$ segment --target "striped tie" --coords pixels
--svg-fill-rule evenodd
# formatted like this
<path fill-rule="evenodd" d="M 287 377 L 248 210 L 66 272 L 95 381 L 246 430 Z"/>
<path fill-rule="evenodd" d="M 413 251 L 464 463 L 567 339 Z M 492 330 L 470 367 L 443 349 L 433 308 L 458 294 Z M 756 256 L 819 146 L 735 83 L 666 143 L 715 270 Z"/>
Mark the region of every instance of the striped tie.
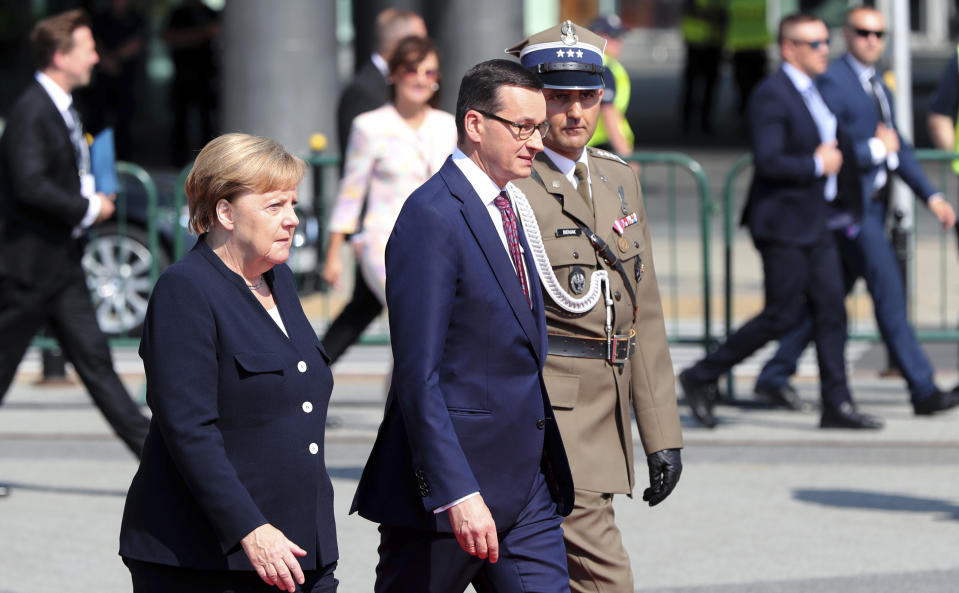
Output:
<path fill-rule="evenodd" d="M 501 213 L 507 242 L 508 250 L 514 266 L 524 294 L 530 307 L 532 307 L 526 274 L 520 249 L 520 244 L 516 216 L 504 190 L 494 199 L 494 203 Z"/>

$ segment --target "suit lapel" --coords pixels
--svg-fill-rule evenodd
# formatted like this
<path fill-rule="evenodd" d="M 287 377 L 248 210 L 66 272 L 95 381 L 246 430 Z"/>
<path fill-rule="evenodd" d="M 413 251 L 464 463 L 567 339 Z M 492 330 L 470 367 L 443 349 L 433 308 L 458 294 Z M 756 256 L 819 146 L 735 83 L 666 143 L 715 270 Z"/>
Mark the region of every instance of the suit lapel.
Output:
<path fill-rule="evenodd" d="M 787 87 L 789 96 L 793 98 L 796 110 L 805 121 L 798 122 L 800 129 L 806 129 L 811 130 L 817 146 L 821 143 L 819 129 L 804 100 L 801 94 L 784 70 L 780 69 L 777 74 L 780 78 L 781 83 Z"/>
<path fill-rule="evenodd" d="M 465 221 L 482 252 L 510 306 L 538 356 L 542 347 L 539 327 L 523 292 L 509 255 L 492 222 L 487 209 L 466 178 L 449 157 L 440 172 L 452 195 L 463 203 L 462 211 Z M 534 309 L 538 298 L 533 296 L 534 285 L 538 293 L 539 284 L 531 278 L 536 273 L 529 256 L 529 248 L 521 229 L 520 234 L 522 243 L 527 255 L 528 280 Z"/>
<path fill-rule="evenodd" d="M 626 190 L 614 183 L 605 173 L 601 159 L 589 156 L 588 161 L 596 222 L 592 228 L 600 237 L 605 237 L 612 228 L 613 221 L 630 213 L 622 213 L 622 205 L 625 199 L 620 193 Z M 608 199 L 596 199 L 601 195 L 607 195 Z"/>
<path fill-rule="evenodd" d="M 72 141 L 70 137 L 70 131 L 62 115 L 53 100 L 43 87 L 37 80 L 32 81 L 33 87 L 33 93 L 37 96 L 36 100 L 43 105 L 43 109 L 47 112 L 45 116 L 56 126 L 68 143 L 72 145 Z"/>
<path fill-rule="evenodd" d="M 593 215 L 590 208 L 565 176 L 555 166 L 546 154 L 541 152 L 535 157 L 534 170 L 546 191 L 556 197 L 562 206 L 564 213 L 589 227 L 593 227 Z"/>

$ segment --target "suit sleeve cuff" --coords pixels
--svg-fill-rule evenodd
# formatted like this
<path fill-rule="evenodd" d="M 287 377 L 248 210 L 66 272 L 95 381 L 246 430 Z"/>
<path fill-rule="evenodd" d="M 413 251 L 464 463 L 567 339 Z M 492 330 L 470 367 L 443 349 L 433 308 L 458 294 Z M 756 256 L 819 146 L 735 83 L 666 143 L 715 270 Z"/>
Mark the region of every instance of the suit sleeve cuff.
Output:
<path fill-rule="evenodd" d="M 99 198 L 96 194 L 84 196 L 88 201 L 87 210 L 80 223 L 80 227 L 84 228 L 88 228 L 94 224 L 101 210 L 101 202 Z"/>
<path fill-rule="evenodd" d="M 885 161 L 888 155 L 886 148 L 882 141 L 875 137 L 868 139 L 868 144 L 870 151 L 873 165 L 877 165 Z"/>
<path fill-rule="evenodd" d="M 479 494 L 480 492 L 476 491 L 438 508 L 433 511 L 434 514 L 439 514 L 446 511 L 450 508 L 467 500 Z"/>

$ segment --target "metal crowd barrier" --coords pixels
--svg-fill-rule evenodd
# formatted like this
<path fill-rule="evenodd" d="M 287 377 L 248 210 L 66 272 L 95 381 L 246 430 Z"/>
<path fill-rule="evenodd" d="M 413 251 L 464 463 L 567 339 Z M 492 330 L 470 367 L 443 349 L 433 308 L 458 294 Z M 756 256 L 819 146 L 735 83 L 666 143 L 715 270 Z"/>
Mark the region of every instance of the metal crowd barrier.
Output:
<path fill-rule="evenodd" d="M 711 281 L 709 271 L 711 267 L 711 228 L 710 221 L 713 210 L 707 176 L 701 164 L 686 155 L 675 152 L 636 152 L 625 159 L 640 165 L 640 180 L 651 233 L 658 281 L 667 328 L 667 337 L 671 343 L 695 343 L 709 347 L 714 341 L 711 334 Z M 688 250 L 697 242 L 695 237 L 679 236 L 679 215 L 689 217 L 689 213 L 679 209 L 692 206 L 698 229 L 698 245 Z M 684 322 L 682 318 L 685 312 L 701 310 L 701 322 Z M 677 169 L 689 175 L 685 180 L 678 179 Z M 700 283 L 700 297 L 690 296 L 697 292 L 695 283 Z M 698 270 L 691 254 L 698 252 Z"/>
<path fill-rule="evenodd" d="M 710 218 L 713 210 L 707 176 L 699 163 L 684 154 L 672 152 L 636 152 L 627 158 L 641 166 L 640 176 L 653 240 L 653 247 L 669 340 L 674 343 L 691 343 L 707 345 L 712 343 L 710 301 L 711 283 L 708 271 L 710 267 Z M 330 172 L 336 173 L 339 156 L 314 153 L 306 160 L 310 165 L 324 169 L 324 175 L 316 175 L 314 204 L 325 234 L 327 212 L 321 205 L 332 205 L 335 195 L 328 188 L 336 188 L 337 178 L 330 179 Z M 678 218 L 686 213 L 681 210 L 680 198 L 692 201 L 697 221 L 698 236 L 691 238 L 678 232 Z M 387 324 L 384 317 L 363 334 L 360 342 L 364 344 L 382 344 L 388 342 Z M 690 310 L 701 312 L 702 320 L 694 322 L 685 321 L 681 318 Z M 690 287 L 694 285 L 700 296 L 690 297 Z M 690 253 L 698 253 L 698 258 L 690 257 Z M 328 311 L 333 316 L 339 311 Z"/>

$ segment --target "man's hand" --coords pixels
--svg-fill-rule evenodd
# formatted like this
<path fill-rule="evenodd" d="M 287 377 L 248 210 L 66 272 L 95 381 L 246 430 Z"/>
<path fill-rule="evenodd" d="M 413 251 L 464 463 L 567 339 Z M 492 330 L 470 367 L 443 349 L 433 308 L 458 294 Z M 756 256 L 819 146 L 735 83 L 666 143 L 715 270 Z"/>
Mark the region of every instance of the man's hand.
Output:
<path fill-rule="evenodd" d="M 448 509 L 448 515 L 455 536 L 462 549 L 471 555 L 484 559 L 488 558 L 492 564 L 498 561 L 498 538 L 494 521 L 481 495 L 478 494 Z"/>
<path fill-rule="evenodd" d="M 95 220 L 95 223 L 100 223 L 110 218 L 115 213 L 115 202 L 116 196 L 115 194 L 107 195 L 98 191 L 94 198 L 100 200 L 100 210 Z"/>
<path fill-rule="evenodd" d="M 931 198 L 928 203 L 928 208 L 939 221 L 943 229 L 949 229 L 955 224 L 956 220 L 955 212 L 951 205 L 944 199 L 940 196 L 936 195 Z"/>
<path fill-rule="evenodd" d="M 842 163 L 842 154 L 838 147 L 837 140 L 820 144 L 814 152 L 814 155 L 819 157 L 823 163 L 823 175 L 830 175 L 838 173 Z"/>
<path fill-rule="evenodd" d="M 293 593 L 296 589 L 296 583 L 303 584 L 305 580 L 301 567 L 294 556 L 304 557 L 307 552 L 285 537 L 283 533 L 272 525 L 267 523 L 256 528 L 241 540 L 241 546 L 261 579 L 268 584 Z"/>
<path fill-rule="evenodd" d="M 650 507 L 654 506 L 660 503 L 673 491 L 679 480 L 682 470 L 682 466 L 680 449 L 667 449 L 650 454 L 647 459 L 650 481 L 650 487 L 645 490 L 642 499 L 648 502 Z"/>
<path fill-rule="evenodd" d="M 896 153 L 900 150 L 899 138 L 897 133 L 894 129 L 887 127 L 884 123 L 880 122 L 877 126 L 875 133 L 875 137 L 879 139 L 886 148 L 887 154 Z"/>

